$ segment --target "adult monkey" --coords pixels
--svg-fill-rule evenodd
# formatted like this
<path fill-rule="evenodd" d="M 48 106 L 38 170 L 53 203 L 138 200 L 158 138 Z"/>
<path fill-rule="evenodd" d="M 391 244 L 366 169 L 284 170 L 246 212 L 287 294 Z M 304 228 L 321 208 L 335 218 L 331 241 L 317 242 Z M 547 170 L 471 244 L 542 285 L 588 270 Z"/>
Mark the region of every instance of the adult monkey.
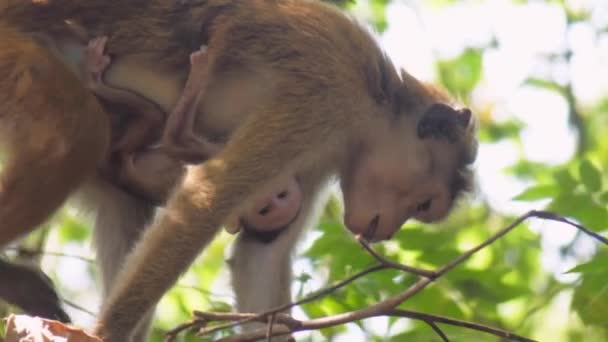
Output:
<path fill-rule="evenodd" d="M 135 327 L 141 315 L 153 305 L 212 237 L 219 226 L 247 208 L 254 199 L 254 192 L 266 196 L 274 194 L 291 178 L 297 179 L 303 196 L 301 219 L 312 205 L 316 194 L 330 176 L 340 175 L 346 207 L 345 220 L 349 229 L 375 240 L 388 239 L 407 218 L 414 217 L 424 221 L 433 221 L 445 217 L 458 194 L 468 185 L 467 165 L 474 160 L 475 143 L 469 110 L 454 110 L 442 94 L 423 85 L 404 72 L 399 76 L 368 33 L 333 8 L 316 2 L 288 0 L 280 1 L 204 1 L 175 6 L 161 1 L 121 3 L 91 2 L 76 4 L 59 0 L 44 4 L 17 4 L 6 21 L 23 31 L 44 32 L 52 37 L 62 37 L 65 24 L 59 18 L 71 19 L 95 35 L 109 35 L 108 52 L 116 57 L 116 70 L 123 64 L 155 71 L 163 84 L 176 84 L 187 72 L 183 69 L 189 55 L 203 43 L 209 44 L 207 70 L 209 88 L 200 88 L 204 115 L 210 123 L 239 112 L 223 101 L 244 83 L 245 89 L 260 91 L 263 96 L 255 97 L 249 112 L 236 117 L 242 121 L 231 134 L 225 149 L 205 164 L 191 169 L 168 203 L 166 214 L 148 230 L 130 258 L 101 314 L 97 332 L 110 341 L 125 341 Z M 120 83 L 120 75 L 116 82 L 162 104 L 163 96 L 149 96 L 137 76 Z M 259 273 L 276 276 L 272 269 L 262 273 L 255 257 L 249 257 L 244 267 L 256 266 Z M 132 55 L 135 50 L 145 57 Z"/>

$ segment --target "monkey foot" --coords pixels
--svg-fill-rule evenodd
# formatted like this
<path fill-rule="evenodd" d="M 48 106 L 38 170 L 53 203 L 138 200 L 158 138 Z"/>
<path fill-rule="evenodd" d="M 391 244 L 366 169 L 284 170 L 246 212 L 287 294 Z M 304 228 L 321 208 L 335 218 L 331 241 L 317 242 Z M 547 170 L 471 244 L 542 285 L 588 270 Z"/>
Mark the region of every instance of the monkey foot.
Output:
<path fill-rule="evenodd" d="M 85 49 L 84 74 L 85 82 L 90 89 L 95 89 L 101 85 L 103 85 L 103 74 L 107 68 L 111 61 L 110 56 L 103 54 L 107 40 L 107 36 L 94 38 L 90 41 Z"/>
<path fill-rule="evenodd" d="M 205 88 L 206 80 L 208 76 L 208 59 L 207 48 L 204 44 L 198 51 L 191 53 L 190 60 L 191 67 L 189 73 L 188 80 L 183 91 L 185 97 L 194 99 L 198 97 L 198 95 Z"/>

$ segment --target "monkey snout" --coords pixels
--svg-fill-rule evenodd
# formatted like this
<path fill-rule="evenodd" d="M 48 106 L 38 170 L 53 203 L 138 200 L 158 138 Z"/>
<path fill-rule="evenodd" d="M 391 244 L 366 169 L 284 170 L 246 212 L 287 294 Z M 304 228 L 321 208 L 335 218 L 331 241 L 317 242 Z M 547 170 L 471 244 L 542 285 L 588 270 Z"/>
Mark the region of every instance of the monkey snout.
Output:
<path fill-rule="evenodd" d="M 281 229 L 285 227 L 295 220 L 300 210 L 302 199 L 302 193 L 298 183 L 292 179 L 285 188 L 262 200 L 257 202 L 253 207 L 254 209 L 250 211 L 242 218 L 245 224 L 252 229 L 260 231 L 271 231 Z"/>
<path fill-rule="evenodd" d="M 368 241 L 371 242 L 379 242 L 390 239 L 399 229 L 401 225 L 386 219 L 387 216 L 384 216 L 377 214 L 370 218 L 358 217 L 360 218 L 355 218 L 347 216 L 345 218 L 345 223 L 348 229 L 356 235 L 360 235 Z"/>

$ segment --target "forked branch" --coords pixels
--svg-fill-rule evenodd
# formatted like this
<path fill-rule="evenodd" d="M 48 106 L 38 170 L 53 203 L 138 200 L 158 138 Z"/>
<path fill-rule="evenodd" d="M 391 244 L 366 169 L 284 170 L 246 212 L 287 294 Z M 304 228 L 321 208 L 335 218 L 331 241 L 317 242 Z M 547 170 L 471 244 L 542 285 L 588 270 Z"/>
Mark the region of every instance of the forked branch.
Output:
<path fill-rule="evenodd" d="M 173 341 L 178 334 L 184 330 L 196 328 L 200 329 L 199 334 L 203 335 L 251 322 L 267 323 L 267 327 L 222 338 L 220 341 L 251 341 L 278 336 L 291 334 L 296 332 L 321 329 L 378 316 L 404 317 L 419 320 L 428 324 L 444 342 L 449 340 L 437 324 L 442 324 L 456 326 L 487 333 L 513 341 L 533 342 L 534 340 L 500 329 L 447 317 L 414 311 L 398 309 L 395 308 L 415 295 L 425 288 L 435 280 L 441 277 L 476 253 L 498 240 L 526 220 L 533 217 L 565 223 L 574 227 L 603 244 L 608 245 L 608 239 L 571 220 L 551 212 L 532 210 L 518 218 L 513 222 L 493 235 L 483 242 L 467 251 L 435 271 L 424 270 L 397 263 L 387 259 L 379 254 L 361 237 L 356 237 L 364 249 L 379 262 L 379 263 L 355 274 L 331 286 L 315 292 L 295 302 L 287 304 L 259 314 L 247 313 L 219 313 L 195 312 L 195 319 L 178 327 L 167 334 L 167 341 Z M 401 293 L 368 307 L 344 313 L 311 320 L 298 320 L 281 312 L 296 306 L 313 301 L 334 292 L 361 277 L 385 269 L 393 269 L 417 275 L 420 279 Z M 208 327 L 204 325 L 212 322 L 229 322 Z"/>

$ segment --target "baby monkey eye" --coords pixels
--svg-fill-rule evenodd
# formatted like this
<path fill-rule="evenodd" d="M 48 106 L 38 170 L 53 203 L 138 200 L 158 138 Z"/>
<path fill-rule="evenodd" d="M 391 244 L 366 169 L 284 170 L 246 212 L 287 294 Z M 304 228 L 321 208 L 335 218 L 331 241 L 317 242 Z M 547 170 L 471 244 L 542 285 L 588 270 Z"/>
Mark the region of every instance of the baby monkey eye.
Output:
<path fill-rule="evenodd" d="M 430 209 L 432 202 L 431 198 L 430 200 L 429 198 L 428 200 L 418 205 L 416 209 L 419 212 L 426 211 Z"/>

